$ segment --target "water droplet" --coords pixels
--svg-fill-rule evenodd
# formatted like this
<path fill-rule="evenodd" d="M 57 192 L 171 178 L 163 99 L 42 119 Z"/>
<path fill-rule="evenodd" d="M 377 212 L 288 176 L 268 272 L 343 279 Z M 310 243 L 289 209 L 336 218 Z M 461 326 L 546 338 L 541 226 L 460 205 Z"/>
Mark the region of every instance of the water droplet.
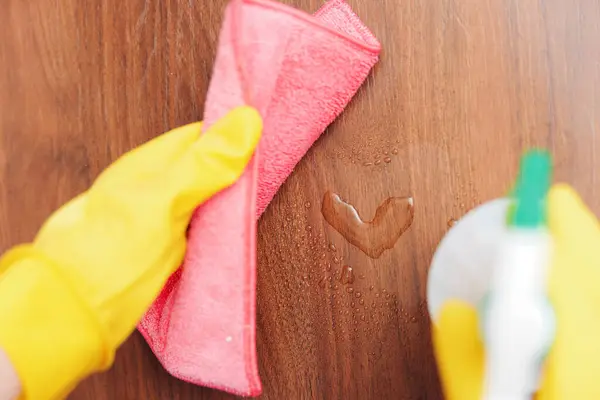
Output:
<path fill-rule="evenodd" d="M 338 285 L 334 285 L 333 289 L 336 290 L 340 289 L 339 288 L 339 286 Z"/>
<path fill-rule="evenodd" d="M 389 153 L 389 151 L 388 150 L 384 150 L 383 153 L 384 155 L 388 155 Z"/>
<path fill-rule="evenodd" d="M 347 265 L 344 265 L 341 270 L 339 281 L 343 284 L 350 284 L 354 283 L 355 279 L 354 275 L 353 268 Z"/>
<path fill-rule="evenodd" d="M 379 295 L 381 294 L 377 293 L 374 295 L 378 298 L 381 296 Z"/>
<path fill-rule="evenodd" d="M 390 297 L 389 293 L 388 295 L 387 293 L 385 296 L 386 299 L 389 299 Z"/>
<path fill-rule="evenodd" d="M 364 299 L 360 299 L 359 302 L 361 305 L 364 304 Z"/>
<path fill-rule="evenodd" d="M 356 298 L 359 298 L 363 295 L 359 292 L 356 292 L 355 294 Z"/>
<path fill-rule="evenodd" d="M 457 222 L 457 220 L 453 218 L 450 218 L 447 222 L 447 226 L 450 228 L 454 226 Z"/>
<path fill-rule="evenodd" d="M 374 286 L 370 286 L 370 288 L 369 288 L 371 291 L 374 290 Z"/>
<path fill-rule="evenodd" d="M 374 164 L 371 162 L 365 162 L 364 161 L 363 166 L 370 166 Z"/>
<path fill-rule="evenodd" d="M 311 207 L 311 203 L 312 202 L 308 201 L 303 205 L 307 208 L 310 208 Z"/>
<path fill-rule="evenodd" d="M 329 246 L 328 245 L 330 251 L 335 252 L 337 250 L 336 246 L 332 243 L 330 243 Z"/>
<path fill-rule="evenodd" d="M 391 158 L 389 157 L 385 157 L 384 160 L 385 163 L 389 163 L 391 162 Z"/>
<path fill-rule="evenodd" d="M 392 150 L 392 154 L 396 155 L 397 153 L 398 155 L 398 150 L 395 148 Z"/>
<path fill-rule="evenodd" d="M 363 321 L 367 320 L 365 319 L 367 318 L 363 315 L 361 315 L 360 319 Z"/>
<path fill-rule="evenodd" d="M 398 239 L 411 226 L 414 215 L 414 206 L 412 198 L 403 198 L 395 197 L 386 199 L 378 208 L 372 221 L 366 222 L 362 220 L 357 211 L 353 206 L 341 200 L 339 196 L 331 192 L 326 192 L 323 198 L 322 213 L 326 221 L 351 243 L 372 258 L 378 258 L 385 250 L 393 248 Z"/>
<path fill-rule="evenodd" d="M 337 263 L 341 262 L 340 261 L 338 257 L 334 257 L 333 260 L 333 262 L 337 264 Z"/>
<path fill-rule="evenodd" d="M 331 263 L 328 263 L 326 269 L 327 271 L 331 271 L 332 268 Z"/>
<path fill-rule="evenodd" d="M 355 290 L 351 287 L 347 287 L 349 288 L 346 288 L 346 291 L 349 293 L 353 293 L 354 291 Z"/>
<path fill-rule="evenodd" d="M 326 287 L 327 279 L 326 277 L 324 278 L 319 281 L 319 286 L 324 289 Z"/>
<path fill-rule="evenodd" d="M 312 230 L 312 226 L 308 225 L 306 228 L 307 231 L 311 231 Z"/>
<path fill-rule="evenodd" d="M 381 160 L 376 160 L 374 163 L 374 165 L 378 165 L 381 164 Z"/>
<path fill-rule="evenodd" d="M 363 274 L 362 273 L 359 277 L 361 278 L 359 279 L 364 279 L 367 277 Z"/>

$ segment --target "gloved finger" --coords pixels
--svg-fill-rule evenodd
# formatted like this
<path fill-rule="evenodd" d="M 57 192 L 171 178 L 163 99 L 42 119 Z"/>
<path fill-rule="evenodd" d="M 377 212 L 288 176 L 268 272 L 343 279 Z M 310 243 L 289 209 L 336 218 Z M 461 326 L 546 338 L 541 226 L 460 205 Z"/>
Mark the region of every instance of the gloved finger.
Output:
<path fill-rule="evenodd" d="M 600 240 L 600 228 L 597 218 L 586 206 L 576 192 L 569 186 L 562 184 L 553 186 L 550 191 L 548 202 L 549 211 L 548 224 L 553 238 L 554 246 L 553 263 L 549 278 L 549 291 L 553 299 L 556 293 L 561 293 L 560 288 L 567 286 L 576 286 L 579 292 L 594 293 L 599 293 L 593 288 L 600 279 L 600 268 L 598 268 L 598 250 L 597 245 Z"/>
<path fill-rule="evenodd" d="M 149 178 L 163 172 L 175 161 L 182 157 L 196 141 L 200 137 L 202 128 L 202 122 L 197 122 L 176 128 L 157 137 L 145 143 L 123 155 L 103 172 L 96 181 L 95 185 L 100 185 L 109 180 L 111 185 L 118 185 L 129 182 L 135 179 L 144 179 Z"/>
<path fill-rule="evenodd" d="M 553 240 L 552 266 L 549 273 L 548 282 L 548 292 L 558 319 L 563 318 L 567 315 L 571 318 L 582 313 L 586 315 L 596 315 L 600 310 L 600 291 L 596 290 L 600 278 L 600 254 L 597 247 L 600 242 L 600 225 L 596 217 L 588 208 L 577 193 L 569 186 L 562 184 L 553 187 L 549 194 L 549 215 L 548 222 Z M 558 325 L 563 331 L 566 325 Z M 560 330 L 557 334 L 557 342 L 560 337 Z M 573 307 L 577 307 L 577 312 L 573 311 Z"/>
<path fill-rule="evenodd" d="M 262 120 L 258 112 L 250 107 L 241 107 L 234 110 L 218 121 L 191 146 L 187 153 L 176 162 L 169 171 L 167 178 L 171 190 L 177 194 L 177 210 L 185 212 L 192 211 L 199 205 L 219 191 L 232 184 L 241 176 L 252 156 L 261 136 L 262 130 Z"/>
<path fill-rule="evenodd" d="M 449 300 L 442 307 L 438 320 L 433 327 L 433 341 L 437 363 L 445 394 L 445 398 L 449 400 L 479 400 L 482 395 L 484 367 L 484 347 L 480 338 L 477 312 L 472 306 L 465 302 L 457 300 Z"/>
<path fill-rule="evenodd" d="M 587 207 L 577 193 L 569 186 L 565 184 L 557 184 L 552 187 L 549 194 L 548 206 L 549 208 L 549 227 L 555 240 L 563 244 L 570 244 L 581 245 L 587 240 L 592 240 L 600 237 L 600 226 L 596 217 Z"/>

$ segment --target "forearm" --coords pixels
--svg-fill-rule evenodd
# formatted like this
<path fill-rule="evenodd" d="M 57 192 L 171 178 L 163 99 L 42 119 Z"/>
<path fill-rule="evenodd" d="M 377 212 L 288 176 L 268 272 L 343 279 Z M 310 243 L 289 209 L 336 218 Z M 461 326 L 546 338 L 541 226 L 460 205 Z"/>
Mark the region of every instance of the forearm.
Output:
<path fill-rule="evenodd" d="M 15 370 L 12 365 L 5 352 L 0 347 L 0 400 L 9 400 L 16 399 L 20 393 L 21 389 L 21 385 Z"/>

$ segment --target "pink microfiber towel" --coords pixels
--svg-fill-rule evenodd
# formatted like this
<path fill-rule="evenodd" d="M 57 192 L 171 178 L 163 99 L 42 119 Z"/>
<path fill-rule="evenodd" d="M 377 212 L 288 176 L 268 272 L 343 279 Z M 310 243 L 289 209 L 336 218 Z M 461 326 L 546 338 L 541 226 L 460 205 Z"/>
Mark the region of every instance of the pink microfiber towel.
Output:
<path fill-rule="evenodd" d="M 234 0 L 227 9 L 221 33 L 217 57 L 205 107 L 205 124 L 209 126 L 233 108 L 245 104 L 256 107 L 263 117 L 264 131 L 257 153 L 239 181 L 197 209 L 190 226 L 187 253 L 182 268 L 171 277 L 160 296 L 140 323 L 139 329 L 164 367 L 173 375 L 186 381 L 243 395 L 258 395 L 261 391 L 255 348 L 255 303 L 256 221 L 297 163 L 325 129 L 345 107 L 377 61 L 380 47 L 376 39 L 359 20 L 347 4 L 340 0 L 330 1 L 313 17 L 279 4 L 261 0 Z"/>

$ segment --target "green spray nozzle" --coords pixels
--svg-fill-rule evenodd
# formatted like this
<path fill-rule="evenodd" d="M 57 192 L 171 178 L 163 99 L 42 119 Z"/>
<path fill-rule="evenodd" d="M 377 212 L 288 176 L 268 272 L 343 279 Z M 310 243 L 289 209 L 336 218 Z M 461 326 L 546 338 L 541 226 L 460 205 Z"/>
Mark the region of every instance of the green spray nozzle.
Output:
<path fill-rule="evenodd" d="M 546 151 L 542 150 L 529 150 L 521 159 L 519 174 L 512 195 L 513 204 L 508 216 L 507 224 L 510 226 L 528 228 L 534 228 L 546 225 L 547 219 L 547 195 L 550 188 L 552 177 L 551 155 Z"/>

